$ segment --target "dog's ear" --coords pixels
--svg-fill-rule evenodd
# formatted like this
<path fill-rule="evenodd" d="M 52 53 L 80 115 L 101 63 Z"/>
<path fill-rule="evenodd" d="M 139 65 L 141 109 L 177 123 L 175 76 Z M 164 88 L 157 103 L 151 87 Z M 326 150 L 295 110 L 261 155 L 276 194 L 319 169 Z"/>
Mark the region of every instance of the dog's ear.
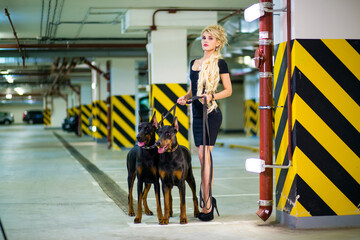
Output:
<path fill-rule="evenodd" d="M 158 127 L 158 122 L 156 118 L 156 112 L 155 110 L 151 120 L 152 125 L 155 126 L 156 130 Z"/>
<path fill-rule="evenodd" d="M 176 116 L 173 121 L 173 122 L 172 126 L 176 129 L 177 132 L 179 129 L 178 120 Z"/>
<path fill-rule="evenodd" d="M 140 124 L 143 120 L 142 119 L 142 115 L 141 117 L 140 111 L 138 111 L 139 117 L 139 122 Z"/>

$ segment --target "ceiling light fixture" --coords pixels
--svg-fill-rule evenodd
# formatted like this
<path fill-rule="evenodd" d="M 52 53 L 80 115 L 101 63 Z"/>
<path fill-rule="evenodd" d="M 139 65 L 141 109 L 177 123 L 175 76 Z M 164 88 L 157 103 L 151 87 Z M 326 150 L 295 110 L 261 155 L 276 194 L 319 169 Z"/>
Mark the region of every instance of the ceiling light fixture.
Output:
<path fill-rule="evenodd" d="M 8 83 L 13 83 L 14 82 L 14 78 L 13 80 L 12 76 L 9 75 L 5 76 L 5 77 Z"/>

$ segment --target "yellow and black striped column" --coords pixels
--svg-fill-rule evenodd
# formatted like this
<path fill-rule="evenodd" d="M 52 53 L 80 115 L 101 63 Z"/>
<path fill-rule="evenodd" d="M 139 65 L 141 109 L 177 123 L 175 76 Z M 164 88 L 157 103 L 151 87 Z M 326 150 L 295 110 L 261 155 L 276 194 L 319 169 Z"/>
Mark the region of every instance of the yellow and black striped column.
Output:
<path fill-rule="evenodd" d="M 91 137 L 92 133 L 91 130 L 89 128 L 89 120 L 91 116 L 92 112 L 92 104 L 88 104 L 84 105 L 81 105 L 81 123 L 82 133 L 86 135 L 90 135 Z"/>
<path fill-rule="evenodd" d="M 245 101 L 245 130 L 246 136 L 257 136 L 258 130 L 258 103 L 256 103 L 255 99 L 248 99 L 246 100 Z"/>
<path fill-rule="evenodd" d="M 317 39 L 313 40 L 299 39 L 293 41 L 291 46 L 292 66 L 291 95 L 292 103 L 292 140 L 293 158 L 292 167 L 275 171 L 276 181 L 276 197 L 277 219 L 296 228 L 304 228 L 354 226 L 354 222 L 360 225 L 360 105 L 360 40 L 332 39 Z M 275 105 L 283 105 L 285 108 L 277 108 L 275 112 L 275 138 L 276 164 L 288 165 L 287 149 L 288 145 L 287 104 L 287 70 L 286 43 L 281 43 L 275 47 L 274 82 L 274 93 Z"/>
<path fill-rule="evenodd" d="M 49 109 L 45 109 L 44 111 L 43 118 L 44 126 L 51 126 L 51 110 Z"/>
<path fill-rule="evenodd" d="M 136 122 L 135 109 L 135 95 L 122 95 L 120 96 L 112 96 L 111 102 L 112 104 L 112 149 L 118 150 L 124 147 L 129 148 L 134 147 L 136 140 L 136 125 L 135 120 Z"/>
<path fill-rule="evenodd" d="M 156 112 L 157 121 L 161 121 L 161 114 L 166 114 L 174 105 L 179 97 L 184 96 L 187 92 L 187 84 L 168 83 L 170 84 L 153 84 L 152 89 L 153 107 Z M 178 105 L 176 109 L 176 114 L 175 114 L 178 119 L 179 125 L 179 131 L 177 134 L 177 139 L 179 144 L 185 146 L 189 148 L 188 132 L 189 130 L 189 119 L 188 114 L 187 107 Z M 170 125 L 173 121 L 173 117 L 171 113 L 164 122 L 165 125 Z"/>
<path fill-rule="evenodd" d="M 107 126 L 107 106 L 106 101 L 100 100 L 96 101 L 94 101 L 92 105 L 92 114 L 93 116 L 92 123 L 94 127 L 93 130 L 93 137 L 97 140 L 107 141 L 107 133 L 108 135 Z"/>
<path fill-rule="evenodd" d="M 71 117 L 75 115 L 75 113 L 73 109 L 74 108 L 69 108 L 67 109 L 68 117 Z"/>

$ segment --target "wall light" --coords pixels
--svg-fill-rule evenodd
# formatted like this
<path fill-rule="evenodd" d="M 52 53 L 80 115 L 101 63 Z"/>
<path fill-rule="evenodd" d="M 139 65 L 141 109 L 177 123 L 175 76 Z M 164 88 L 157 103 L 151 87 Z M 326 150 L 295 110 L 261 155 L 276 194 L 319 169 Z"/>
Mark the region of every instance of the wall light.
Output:
<path fill-rule="evenodd" d="M 288 7 L 286 7 L 282 9 L 273 9 L 273 4 L 270 2 L 263 2 L 261 3 L 257 3 L 252 5 L 246 9 L 245 8 L 244 15 L 245 21 L 250 22 L 251 22 L 265 15 L 265 12 L 286 12 L 287 8 Z"/>
<path fill-rule="evenodd" d="M 19 95 L 23 95 L 24 94 L 24 90 L 22 88 L 18 87 L 14 88 L 14 89 Z"/>
<path fill-rule="evenodd" d="M 251 22 L 259 18 L 265 14 L 265 12 L 264 7 L 262 3 L 257 3 L 252 5 L 246 9 L 245 9 L 244 13 L 244 17 L 247 22 Z"/>
<path fill-rule="evenodd" d="M 269 165 L 265 165 L 265 160 L 260 159 L 256 158 L 248 158 L 250 159 L 246 159 L 245 165 L 246 171 L 255 173 L 259 173 L 264 172 L 266 168 L 272 168 L 285 169 L 289 169 L 291 165 L 291 163 L 290 159 L 288 165 L 275 165 L 277 164 Z"/>
<path fill-rule="evenodd" d="M 6 99 L 12 99 L 12 94 L 6 94 Z"/>

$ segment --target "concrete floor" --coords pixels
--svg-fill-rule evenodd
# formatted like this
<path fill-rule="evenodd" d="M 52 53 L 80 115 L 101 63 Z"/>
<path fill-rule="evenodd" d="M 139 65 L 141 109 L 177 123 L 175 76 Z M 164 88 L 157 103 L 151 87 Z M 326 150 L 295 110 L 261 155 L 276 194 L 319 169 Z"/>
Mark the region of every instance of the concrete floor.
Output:
<path fill-rule="evenodd" d="M 242 138 L 238 135 L 221 135 L 218 142 L 224 142 L 224 147 L 215 147 L 213 152 L 215 175 L 213 195 L 217 198 L 220 216 L 207 223 L 201 222 L 192 216 L 192 204 L 189 187 L 187 191 L 187 213 L 189 224 L 179 225 L 179 205 L 178 190 L 173 191 L 174 203 L 174 216 L 166 227 L 158 225 L 156 216 L 144 216 L 141 224 L 133 224 L 133 217 L 129 217 L 102 189 L 93 177 L 65 147 L 56 135 L 60 136 L 82 155 L 114 181 L 127 194 L 126 151 L 114 151 L 106 149 L 106 144 L 95 144 L 90 137 L 77 138 L 74 133 L 67 133 L 60 130 L 46 130 L 41 126 L 15 126 L 0 126 L 0 217 L 8 238 L 12 240 L 19 239 L 154 239 L 276 239 L 360 239 L 360 229 L 300 230 L 293 230 L 275 223 L 275 212 L 265 224 L 256 215 L 258 195 L 258 175 L 244 171 L 245 158 L 257 157 L 258 153 L 247 149 L 229 148 L 227 144 L 247 144 L 255 148 L 258 140 Z M 199 185 L 200 165 L 196 155 L 193 155 L 193 167 L 198 189 Z M 155 212 L 155 201 L 153 191 L 149 191 L 149 207 Z"/>

